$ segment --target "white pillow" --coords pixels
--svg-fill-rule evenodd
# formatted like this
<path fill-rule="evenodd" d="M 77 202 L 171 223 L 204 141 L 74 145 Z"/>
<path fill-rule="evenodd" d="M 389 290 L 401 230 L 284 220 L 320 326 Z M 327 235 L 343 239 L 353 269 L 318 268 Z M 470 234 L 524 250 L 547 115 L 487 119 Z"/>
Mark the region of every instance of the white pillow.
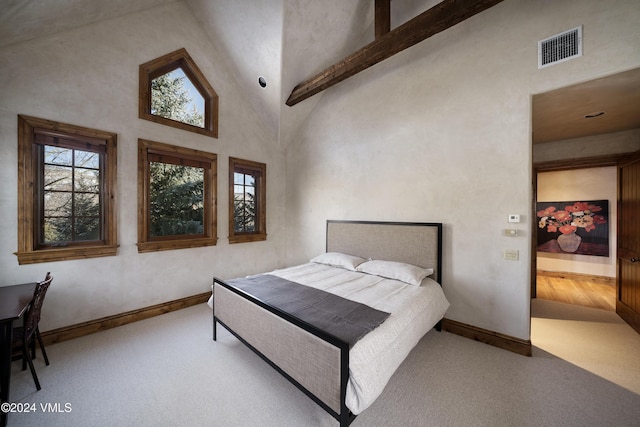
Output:
<path fill-rule="evenodd" d="M 366 261 L 365 259 L 355 256 L 334 252 L 328 252 L 315 257 L 309 261 L 316 263 L 323 264 L 355 271 L 356 267 L 362 263 Z"/>
<path fill-rule="evenodd" d="M 391 261 L 377 260 L 372 260 L 363 263 L 358 266 L 356 270 L 362 272 L 380 276 L 401 281 L 412 285 L 419 286 L 424 278 L 434 273 L 434 269 L 426 269 L 413 265 L 405 263 Z"/>

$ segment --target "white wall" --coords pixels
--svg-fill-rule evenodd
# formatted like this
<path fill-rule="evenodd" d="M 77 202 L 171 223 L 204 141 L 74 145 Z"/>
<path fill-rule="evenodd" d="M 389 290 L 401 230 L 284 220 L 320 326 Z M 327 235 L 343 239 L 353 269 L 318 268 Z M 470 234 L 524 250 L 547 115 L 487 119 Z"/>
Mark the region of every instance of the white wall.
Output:
<path fill-rule="evenodd" d="M 609 200 L 609 217 L 608 221 L 609 239 L 609 257 L 541 252 L 537 252 L 537 268 L 544 271 L 567 272 L 609 277 L 616 277 L 617 213 L 617 167 L 611 167 L 603 167 L 538 173 L 537 181 L 537 198 L 538 202 L 553 201 L 570 201 Z"/>
<path fill-rule="evenodd" d="M 45 37 L 0 48 L 0 178 L 3 184 L 0 189 L 0 286 L 42 279 L 46 271 L 51 271 L 55 278 L 43 310 L 41 329 L 47 330 L 205 292 L 210 289 L 213 275 L 226 278 L 282 267 L 284 260 L 285 155 L 241 93 L 233 77 L 185 4 L 178 2 Z M 15 254 L 17 243 L 17 114 L 22 114 L 118 133 L 118 188 L 117 193 L 119 254 L 111 257 L 19 266 Z M 212 247 L 137 254 L 137 141 L 138 137 L 218 153 L 218 246 Z M 140 64 L 184 46 L 220 96 L 219 139 L 202 136 L 138 119 L 138 68 Z M 228 156 L 232 156 L 267 163 L 268 212 L 267 221 L 268 240 L 264 242 L 228 245 Z"/>
<path fill-rule="evenodd" d="M 287 150 L 287 263 L 301 262 L 323 251 L 325 219 L 352 219 L 418 221 L 440 221 L 445 223 L 443 288 L 452 305 L 446 317 L 522 339 L 530 339 L 530 281 L 532 194 L 531 99 L 532 95 L 640 66 L 640 5 L 635 1 L 564 0 L 508 0 L 325 91 L 316 108 Z M 537 70 L 537 41 L 578 26 L 583 24 L 584 56 L 543 70 Z M 502 230 L 509 227 L 507 215 L 521 214 L 520 237 L 503 237 Z M 517 261 L 503 260 L 504 249 L 517 249 L 521 258 Z"/>

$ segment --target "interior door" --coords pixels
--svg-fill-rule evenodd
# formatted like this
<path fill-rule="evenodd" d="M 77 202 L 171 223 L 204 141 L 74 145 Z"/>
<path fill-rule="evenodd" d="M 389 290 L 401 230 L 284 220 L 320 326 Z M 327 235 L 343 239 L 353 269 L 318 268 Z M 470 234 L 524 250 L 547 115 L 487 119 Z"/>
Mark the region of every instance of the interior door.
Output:
<path fill-rule="evenodd" d="M 618 231 L 617 266 L 618 270 L 617 279 L 617 293 L 616 312 L 640 334 L 640 151 L 618 164 Z"/>

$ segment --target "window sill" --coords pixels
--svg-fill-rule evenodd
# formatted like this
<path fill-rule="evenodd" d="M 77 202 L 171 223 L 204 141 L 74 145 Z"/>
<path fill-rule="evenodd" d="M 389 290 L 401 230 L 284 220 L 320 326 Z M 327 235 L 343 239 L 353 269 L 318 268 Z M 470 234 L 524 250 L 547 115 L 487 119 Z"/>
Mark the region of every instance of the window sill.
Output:
<path fill-rule="evenodd" d="M 103 245 L 99 246 L 88 246 L 68 248 L 45 249 L 41 250 L 25 252 L 18 252 L 14 253 L 18 258 L 19 265 L 69 260 L 91 258 L 117 255 L 118 245 Z"/>
<path fill-rule="evenodd" d="M 138 242 L 137 245 L 139 253 L 160 251 L 167 250 L 181 249 L 201 247 L 211 246 L 215 246 L 217 242 L 217 238 L 198 238 L 194 239 L 172 240 L 145 242 Z"/>
<path fill-rule="evenodd" d="M 257 234 L 236 235 L 227 237 L 230 244 L 239 243 L 253 242 L 260 241 L 264 241 L 268 238 L 266 233 L 259 233 L 261 234 L 255 233 Z"/>

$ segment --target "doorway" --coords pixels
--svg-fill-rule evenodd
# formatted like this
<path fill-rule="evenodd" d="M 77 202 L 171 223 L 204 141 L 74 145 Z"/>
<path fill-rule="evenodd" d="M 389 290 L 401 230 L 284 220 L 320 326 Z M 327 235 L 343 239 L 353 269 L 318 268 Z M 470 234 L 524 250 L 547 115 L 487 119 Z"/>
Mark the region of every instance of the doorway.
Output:
<path fill-rule="evenodd" d="M 588 212 L 582 216 L 575 216 L 576 220 L 570 224 L 583 226 L 573 227 L 578 238 L 582 240 L 577 247 L 565 251 L 559 248 L 557 243 L 563 235 L 556 231 L 555 222 L 547 219 L 538 212 L 536 232 L 533 236 L 538 246 L 536 247 L 535 294 L 537 298 L 594 308 L 615 311 L 616 301 L 616 261 L 615 254 L 617 230 L 617 203 L 617 167 L 596 165 L 589 167 L 583 166 L 572 168 L 564 167 L 558 170 L 548 165 L 537 165 L 536 184 L 536 201 L 539 208 L 553 203 L 553 209 L 563 212 L 566 204 L 573 206 L 571 201 L 580 201 L 581 205 L 589 201 L 598 200 L 604 216 Z M 597 234 L 603 239 L 604 243 L 598 245 L 598 251 L 590 250 L 594 243 L 589 243 Z M 583 218 L 590 218 L 591 222 L 578 222 Z M 581 215 L 583 212 L 574 212 L 573 215 Z M 547 233 L 553 227 L 555 233 Z M 599 219 L 595 224 L 593 218 Z"/>
<path fill-rule="evenodd" d="M 531 242 L 531 338 L 534 357 L 538 351 L 551 354 L 630 389 L 639 391 L 640 372 L 636 376 L 634 369 L 637 354 L 636 345 L 640 348 L 640 324 L 639 309 L 632 313 L 638 327 L 631 327 L 634 323 L 619 315 L 619 284 L 615 285 L 616 312 L 536 298 L 538 293 L 537 214 L 535 203 L 538 199 L 538 177 L 540 173 L 608 167 L 617 169 L 622 159 L 629 158 L 629 153 L 640 151 L 640 68 L 537 95 L 532 96 L 532 166 L 533 188 Z M 609 257 L 615 265 L 619 249 L 610 242 Z M 612 205 L 619 205 L 617 193 L 615 197 L 608 197 Z M 612 359 L 619 370 L 618 374 L 612 374 Z M 623 281 L 617 268 L 611 275 Z M 610 354 L 599 354 L 600 349 L 610 349 Z M 614 185 L 619 186 L 619 174 L 615 174 Z M 619 228 L 613 237 L 619 242 Z M 627 367 L 620 360 L 631 360 Z"/>
<path fill-rule="evenodd" d="M 543 172 L 570 170 L 611 166 L 617 168 L 616 185 L 623 195 L 630 192 L 624 188 L 631 188 L 630 196 L 610 198 L 618 206 L 623 230 L 618 230 L 615 235 L 616 241 L 624 246 L 609 248 L 610 256 L 618 265 L 612 276 L 616 276 L 616 313 L 640 333 L 640 289 L 635 285 L 640 274 L 640 242 L 637 238 L 637 206 L 633 201 L 637 199 L 640 190 L 636 185 L 639 167 L 640 147 L 640 67 L 601 78 L 532 96 L 532 123 L 533 195 L 531 242 L 531 297 L 533 301 L 537 296 L 537 238 L 538 224 L 535 203 L 538 198 L 537 177 Z"/>
<path fill-rule="evenodd" d="M 628 158 L 629 154 L 640 150 L 640 68 L 626 71 L 532 96 L 532 113 L 533 205 L 537 199 L 537 176 L 542 172 L 604 167 L 616 167 L 622 159 Z M 536 239 L 538 227 L 535 206 L 533 206 L 531 236 L 531 297 L 535 298 L 537 294 L 537 244 Z M 615 245 L 609 252 L 611 257 L 615 258 L 616 249 Z M 616 203 L 618 197 L 611 197 L 612 204 Z M 617 276 L 615 273 L 601 275 Z"/>

